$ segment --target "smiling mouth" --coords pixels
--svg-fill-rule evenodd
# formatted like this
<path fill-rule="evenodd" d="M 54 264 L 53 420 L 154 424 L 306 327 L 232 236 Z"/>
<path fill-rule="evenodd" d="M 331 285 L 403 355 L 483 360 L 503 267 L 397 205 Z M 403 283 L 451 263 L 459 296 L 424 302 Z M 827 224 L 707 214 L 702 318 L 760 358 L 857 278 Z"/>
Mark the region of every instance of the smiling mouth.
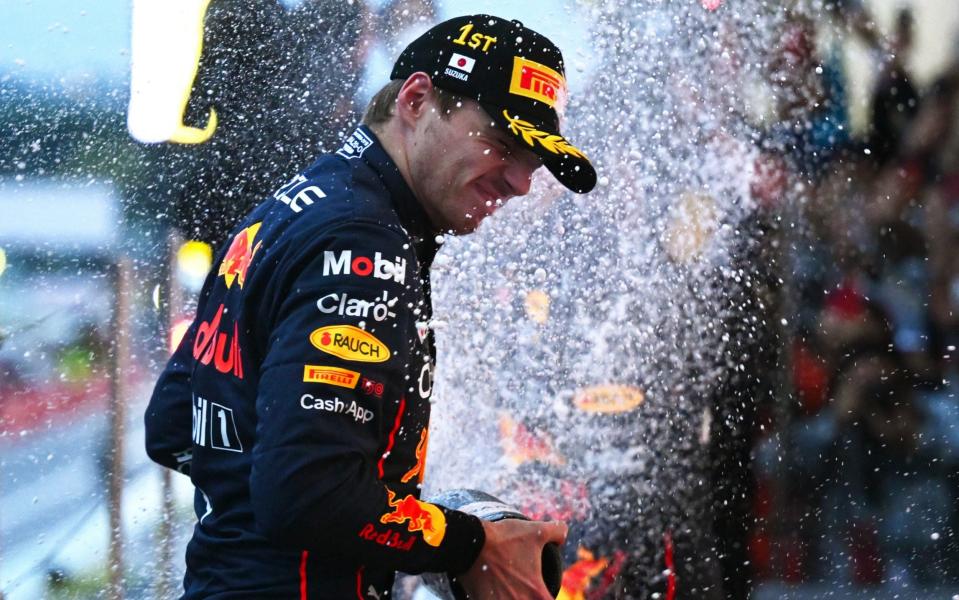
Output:
<path fill-rule="evenodd" d="M 488 187 L 484 186 L 477 186 L 477 189 L 480 202 L 483 206 L 487 206 L 491 203 L 494 203 L 497 199 L 497 194 L 493 190 Z"/>
<path fill-rule="evenodd" d="M 494 210 L 499 207 L 502 206 L 509 197 L 507 194 L 501 193 L 494 189 L 493 187 L 486 184 L 478 184 L 476 187 L 479 197 L 483 209 L 488 210 L 490 209 Z"/>

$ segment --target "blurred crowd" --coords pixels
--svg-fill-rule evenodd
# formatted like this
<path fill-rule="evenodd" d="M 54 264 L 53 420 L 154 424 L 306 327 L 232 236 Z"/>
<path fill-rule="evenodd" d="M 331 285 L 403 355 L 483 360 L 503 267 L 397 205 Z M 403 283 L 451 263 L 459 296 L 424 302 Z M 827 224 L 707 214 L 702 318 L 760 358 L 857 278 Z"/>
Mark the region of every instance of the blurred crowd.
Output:
<path fill-rule="evenodd" d="M 915 44 L 915 22 L 908 9 L 899 10 L 893 26 L 883 34 L 864 11 L 847 2 L 829 6 L 831 19 L 811 21 L 798 16 L 784 24 L 781 47 L 774 53 L 770 72 L 784 94 L 774 125 L 766 129 L 762 161 L 773 188 L 795 201 L 783 212 L 785 273 L 791 292 L 783 313 L 792 315 L 785 353 L 793 400 L 760 411 L 755 458 L 756 493 L 749 551 L 757 579 L 897 588 L 950 585 L 959 580 L 959 477 L 959 416 L 956 347 L 959 342 L 959 263 L 954 255 L 959 227 L 959 38 L 950 64 L 930 82 L 920 85 L 909 66 Z M 850 122 L 849 80 L 836 47 L 823 42 L 825 29 L 837 40 L 856 39 L 871 51 L 873 73 L 866 131 L 854 136 Z"/>

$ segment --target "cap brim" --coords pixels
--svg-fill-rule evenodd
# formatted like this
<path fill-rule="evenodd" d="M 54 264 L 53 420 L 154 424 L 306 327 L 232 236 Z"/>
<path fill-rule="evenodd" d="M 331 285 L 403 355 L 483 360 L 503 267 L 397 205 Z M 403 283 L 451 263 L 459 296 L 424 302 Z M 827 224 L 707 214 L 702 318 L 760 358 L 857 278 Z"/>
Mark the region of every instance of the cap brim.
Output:
<path fill-rule="evenodd" d="M 594 189 L 597 179 L 596 171 L 586 155 L 558 133 L 537 125 L 506 109 L 481 102 L 482 107 L 501 125 L 512 135 L 542 159 L 543 163 L 559 182 L 569 189 L 577 193 L 586 193 Z"/>

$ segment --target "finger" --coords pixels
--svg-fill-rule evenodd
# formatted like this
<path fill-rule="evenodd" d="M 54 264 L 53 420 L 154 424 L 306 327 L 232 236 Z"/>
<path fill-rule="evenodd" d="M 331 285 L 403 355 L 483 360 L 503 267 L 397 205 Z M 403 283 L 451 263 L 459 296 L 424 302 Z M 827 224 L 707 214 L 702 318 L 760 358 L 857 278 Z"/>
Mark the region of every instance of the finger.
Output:
<path fill-rule="evenodd" d="M 559 545 L 564 545 L 568 531 L 568 526 L 563 522 L 544 522 L 540 524 L 541 528 L 541 536 L 548 542 L 553 542 Z"/>
<path fill-rule="evenodd" d="M 545 585 L 541 583 L 537 586 L 538 588 L 537 597 L 541 598 L 541 600 L 555 600 L 553 595 L 549 592 Z"/>

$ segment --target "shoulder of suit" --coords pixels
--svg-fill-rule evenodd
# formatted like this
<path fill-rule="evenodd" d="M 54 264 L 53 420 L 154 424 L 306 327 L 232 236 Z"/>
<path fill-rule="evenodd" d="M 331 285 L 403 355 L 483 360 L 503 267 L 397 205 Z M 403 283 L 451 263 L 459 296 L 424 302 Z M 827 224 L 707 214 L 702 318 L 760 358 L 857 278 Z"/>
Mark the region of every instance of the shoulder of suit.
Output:
<path fill-rule="evenodd" d="M 325 155 L 278 189 L 268 201 L 270 205 L 264 216 L 272 232 L 273 251 L 285 250 L 274 255 L 277 260 L 284 254 L 300 255 L 307 248 L 317 249 L 326 239 L 349 237 L 361 244 L 386 244 L 399 250 L 411 244 L 408 233 L 402 225 L 392 202 L 390 192 L 376 172 L 363 161 L 343 158 L 335 155 Z"/>

